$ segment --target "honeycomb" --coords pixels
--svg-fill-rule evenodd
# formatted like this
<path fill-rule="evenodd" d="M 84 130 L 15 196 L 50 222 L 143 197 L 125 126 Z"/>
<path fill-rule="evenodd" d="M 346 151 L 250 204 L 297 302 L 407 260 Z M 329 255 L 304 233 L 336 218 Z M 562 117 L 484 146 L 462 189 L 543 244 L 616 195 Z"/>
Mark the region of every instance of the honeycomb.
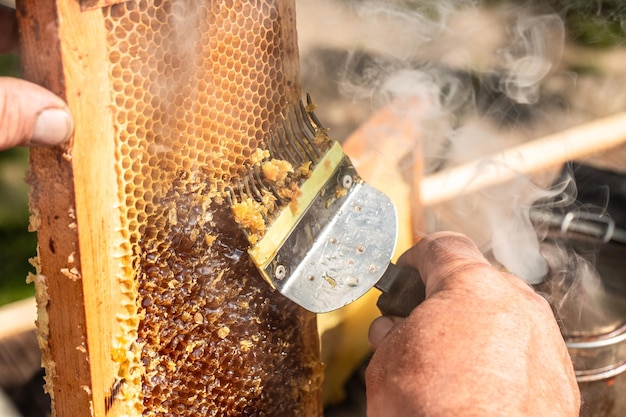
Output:
<path fill-rule="evenodd" d="M 118 277 L 126 295 L 126 314 L 118 316 L 125 331 L 119 335 L 112 357 L 121 365 L 113 401 L 123 402 L 131 414 L 192 416 L 205 415 L 270 416 L 315 415 L 319 412 L 309 408 L 322 383 L 314 318 L 270 289 L 258 274 L 245 252 L 248 243 L 235 221 L 232 209 L 224 198 L 224 190 L 243 176 L 268 146 L 264 140 L 290 104 L 300 99 L 293 5 L 285 1 L 133 0 L 103 8 L 107 37 L 108 72 L 112 88 L 113 115 L 116 128 L 116 156 L 123 229 L 127 239 L 121 250 L 126 269 Z"/>

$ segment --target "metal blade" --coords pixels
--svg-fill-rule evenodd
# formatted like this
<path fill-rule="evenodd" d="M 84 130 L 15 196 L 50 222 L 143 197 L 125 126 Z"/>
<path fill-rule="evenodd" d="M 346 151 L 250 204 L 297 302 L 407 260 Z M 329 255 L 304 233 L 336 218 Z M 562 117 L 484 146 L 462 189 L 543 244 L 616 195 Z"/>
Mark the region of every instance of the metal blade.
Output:
<path fill-rule="evenodd" d="M 281 293 L 309 311 L 320 313 L 328 312 L 342 307 L 359 298 L 375 285 L 386 270 L 395 248 L 397 233 L 397 215 L 392 201 L 385 194 L 366 184 L 358 177 L 349 159 L 345 158 L 310 204 L 270 259 L 262 259 L 251 250 L 251 255 L 263 275 Z"/>

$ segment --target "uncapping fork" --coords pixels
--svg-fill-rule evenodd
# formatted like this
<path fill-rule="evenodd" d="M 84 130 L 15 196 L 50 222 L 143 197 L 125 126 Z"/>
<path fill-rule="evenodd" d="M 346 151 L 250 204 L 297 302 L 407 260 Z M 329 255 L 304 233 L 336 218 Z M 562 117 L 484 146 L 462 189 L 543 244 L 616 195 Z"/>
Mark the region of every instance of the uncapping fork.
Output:
<path fill-rule="evenodd" d="M 276 215 L 267 219 L 267 228 L 261 236 L 254 236 L 243 227 L 251 245 L 247 251 L 263 277 L 282 294 L 311 312 L 324 313 L 338 309 L 359 298 L 375 286 L 383 292 L 376 304 L 384 315 L 407 316 L 425 297 L 424 285 L 417 271 L 409 267 L 399 267 L 390 263 L 396 244 L 398 226 L 396 209 L 388 196 L 365 183 L 358 174 L 338 142 L 330 140 L 313 112 L 310 98 L 306 107 L 302 102 L 292 107 L 287 116 L 276 129 L 275 138 L 268 138 L 270 159 L 286 160 L 295 166 L 302 165 L 303 156 L 311 170 L 310 175 L 300 183 L 298 195 L 289 202 L 284 199 L 258 166 L 250 169 L 251 173 L 243 185 L 238 185 L 238 194 L 229 189 L 229 200 L 233 206 L 250 198 L 266 205 L 269 200 L 263 198 L 270 192 L 281 205 Z"/>

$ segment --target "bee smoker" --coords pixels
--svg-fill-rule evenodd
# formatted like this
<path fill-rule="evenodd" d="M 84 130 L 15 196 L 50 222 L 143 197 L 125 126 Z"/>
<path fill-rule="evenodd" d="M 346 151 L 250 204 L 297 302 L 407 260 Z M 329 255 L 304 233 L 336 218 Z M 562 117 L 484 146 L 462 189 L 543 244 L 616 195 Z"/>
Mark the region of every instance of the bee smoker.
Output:
<path fill-rule="evenodd" d="M 552 228 L 542 246 L 542 253 L 550 267 L 550 272 L 544 283 L 537 286 L 536 290 L 544 294 L 552 306 L 558 321 L 573 363 L 582 398 L 581 417 L 620 417 L 626 415 L 626 272 L 626 231 L 616 227 L 612 218 L 581 212 L 568 212 L 551 219 L 558 227 Z"/>

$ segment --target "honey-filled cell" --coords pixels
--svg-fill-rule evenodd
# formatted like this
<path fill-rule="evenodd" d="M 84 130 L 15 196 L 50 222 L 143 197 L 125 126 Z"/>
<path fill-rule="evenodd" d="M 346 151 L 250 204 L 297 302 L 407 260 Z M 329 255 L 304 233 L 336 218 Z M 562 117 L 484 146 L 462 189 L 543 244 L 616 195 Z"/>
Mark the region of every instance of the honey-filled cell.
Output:
<path fill-rule="evenodd" d="M 261 278 L 247 256 L 248 243 L 222 193 L 229 184 L 236 184 L 248 170 L 250 159 L 288 105 L 298 102 L 300 91 L 283 85 L 298 86 L 297 74 L 290 73 L 297 41 L 284 22 L 294 22 L 292 2 L 259 1 L 239 3 L 230 1 L 132 0 L 104 8 L 107 37 L 109 78 L 116 92 L 113 111 L 115 119 L 125 123 L 118 126 L 116 140 L 123 217 L 129 239 L 130 266 L 121 284 L 133 290 L 137 309 L 135 321 L 127 318 L 126 329 L 135 324 L 136 337 L 120 360 L 131 364 L 120 368 L 119 380 L 140 381 L 138 386 L 122 384 L 122 397 L 145 415 L 296 416 L 320 416 L 319 397 L 321 374 L 314 317 L 275 292 Z M 129 369 L 138 369 L 139 378 L 123 373 Z M 291 51 L 291 56 L 283 56 L 280 51 Z"/>

